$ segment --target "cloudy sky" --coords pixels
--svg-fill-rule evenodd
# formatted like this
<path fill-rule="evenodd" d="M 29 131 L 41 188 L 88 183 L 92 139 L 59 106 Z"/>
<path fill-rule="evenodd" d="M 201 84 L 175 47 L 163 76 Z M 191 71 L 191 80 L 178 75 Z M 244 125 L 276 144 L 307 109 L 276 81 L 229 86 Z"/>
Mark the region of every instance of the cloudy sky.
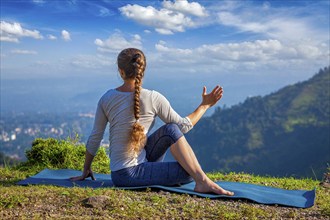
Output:
<path fill-rule="evenodd" d="M 329 65 L 329 0 L 303 0 L 243 1 L 235 0 L 213 1 L 133 1 L 99 0 L 1 0 L 1 79 L 26 79 L 84 77 L 88 76 L 98 78 L 117 76 L 116 67 L 116 57 L 119 51 L 127 47 L 136 47 L 142 49 L 147 57 L 148 66 L 147 75 L 153 79 L 181 80 L 188 82 L 183 87 L 189 87 L 191 82 L 209 84 L 221 81 L 243 89 L 240 85 L 258 83 L 261 93 L 268 92 L 286 84 L 308 79 L 322 67 Z M 242 97 L 250 95 L 242 89 Z"/>

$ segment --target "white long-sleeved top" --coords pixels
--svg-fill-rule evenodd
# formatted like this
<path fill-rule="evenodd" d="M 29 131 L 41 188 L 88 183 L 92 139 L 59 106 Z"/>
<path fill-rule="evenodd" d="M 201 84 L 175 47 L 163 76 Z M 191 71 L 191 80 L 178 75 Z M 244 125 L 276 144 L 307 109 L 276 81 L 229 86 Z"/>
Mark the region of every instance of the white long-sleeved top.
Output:
<path fill-rule="evenodd" d="M 144 149 L 136 156 L 127 153 L 128 148 L 129 134 L 135 121 L 134 114 L 134 92 L 121 92 L 115 89 L 110 89 L 102 96 L 98 103 L 95 117 L 93 129 L 88 139 L 86 147 L 88 152 L 95 156 L 100 146 L 100 143 L 103 138 L 104 132 L 107 124 L 109 121 L 110 138 L 110 169 L 114 171 L 133 166 L 135 166 L 147 161 L 146 157 L 146 153 Z M 173 110 L 168 100 L 161 94 L 155 91 L 145 89 L 141 89 L 140 96 L 140 117 L 139 122 L 144 126 L 146 135 L 152 128 L 157 116 L 165 123 L 176 123 L 182 132 L 186 133 L 194 127 L 188 117 L 183 118 Z"/>

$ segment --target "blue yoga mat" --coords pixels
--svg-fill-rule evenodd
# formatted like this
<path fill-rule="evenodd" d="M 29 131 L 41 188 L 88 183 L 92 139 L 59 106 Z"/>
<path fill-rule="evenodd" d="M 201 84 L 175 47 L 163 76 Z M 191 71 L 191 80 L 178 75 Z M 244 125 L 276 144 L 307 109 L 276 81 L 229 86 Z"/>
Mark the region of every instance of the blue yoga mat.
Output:
<path fill-rule="evenodd" d="M 140 187 L 116 187 L 122 189 L 134 189 L 155 188 L 177 193 L 196 195 L 196 196 L 214 199 L 219 198 L 244 199 L 250 200 L 262 204 L 290 206 L 291 207 L 306 208 L 314 206 L 315 194 L 315 190 L 308 191 L 304 190 L 288 190 L 252 184 L 235 182 L 228 182 L 218 181 L 217 184 L 226 189 L 234 192 L 235 196 L 215 195 L 216 194 L 198 193 L 193 191 L 195 184 L 194 182 L 187 184 L 173 187 L 157 185 L 153 185 Z M 46 169 L 33 176 L 28 178 L 17 183 L 19 185 L 35 185 L 39 184 L 44 185 L 54 185 L 64 187 L 88 187 L 92 188 L 109 187 L 115 187 L 113 183 L 109 174 L 95 174 L 95 181 L 89 179 L 73 182 L 68 178 L 81 175 L 81 171 L 67 169 L 57 170 L 52 170 Z"/>

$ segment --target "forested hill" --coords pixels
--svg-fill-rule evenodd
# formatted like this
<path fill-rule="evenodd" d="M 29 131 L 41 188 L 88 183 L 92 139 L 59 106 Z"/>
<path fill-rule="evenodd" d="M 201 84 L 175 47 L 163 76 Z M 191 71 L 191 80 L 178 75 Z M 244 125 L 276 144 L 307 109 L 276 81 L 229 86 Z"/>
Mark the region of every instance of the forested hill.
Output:
<path fill-rule="evenodd" d="M 187 136 L 197 155 L 203 168 L 208 171 L 216 170 L 224 171 L 247 172 L 256 174 L 281 176 L 316 177 L 321 178 L 330 162 L 330 66 L 321 70 L 309 80 L 285 87 L 276 92 L 264 97 L 256 97 L 248 98 L 244 103 L 228 108 L 222 109 L 218 108 L 214 114 L 210 117 L 203 118 Z"/>

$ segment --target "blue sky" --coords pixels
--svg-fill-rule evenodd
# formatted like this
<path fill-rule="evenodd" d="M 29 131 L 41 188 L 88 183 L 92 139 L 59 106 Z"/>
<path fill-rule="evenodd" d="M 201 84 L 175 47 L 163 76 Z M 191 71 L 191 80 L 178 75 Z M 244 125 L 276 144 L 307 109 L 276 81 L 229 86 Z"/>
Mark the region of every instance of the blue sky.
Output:
<path fill-rule="evenodd" d="M 247 85 L 259 87 L 259 93 L 264 94 L 282 86 L 309 78 L 322 67 L 329 65 L 329 0 L 320 1 L 314 0 L 306 1 L 302 0 L 246 1 L 233 0 L 221 1 L 126 1 L 98 0 L 1 0 L 1 80 L 12 79 L 68 78 L 73 77 L 77 79 L 87 77 L 100 78 L 116 78 L 116 83 L 120 82 L 116 69 L 116 57 L 119 51 L 127 47 L 136 47 L 142 49 L 147 56 L 148 68 L 145 76 L 153 80 L 181 80 L 181 88 L 202 87 L 204 83 L 211 86 L 219 83 L 230 88 L 242 97 L 255 94 L 244 89 Z"/>

